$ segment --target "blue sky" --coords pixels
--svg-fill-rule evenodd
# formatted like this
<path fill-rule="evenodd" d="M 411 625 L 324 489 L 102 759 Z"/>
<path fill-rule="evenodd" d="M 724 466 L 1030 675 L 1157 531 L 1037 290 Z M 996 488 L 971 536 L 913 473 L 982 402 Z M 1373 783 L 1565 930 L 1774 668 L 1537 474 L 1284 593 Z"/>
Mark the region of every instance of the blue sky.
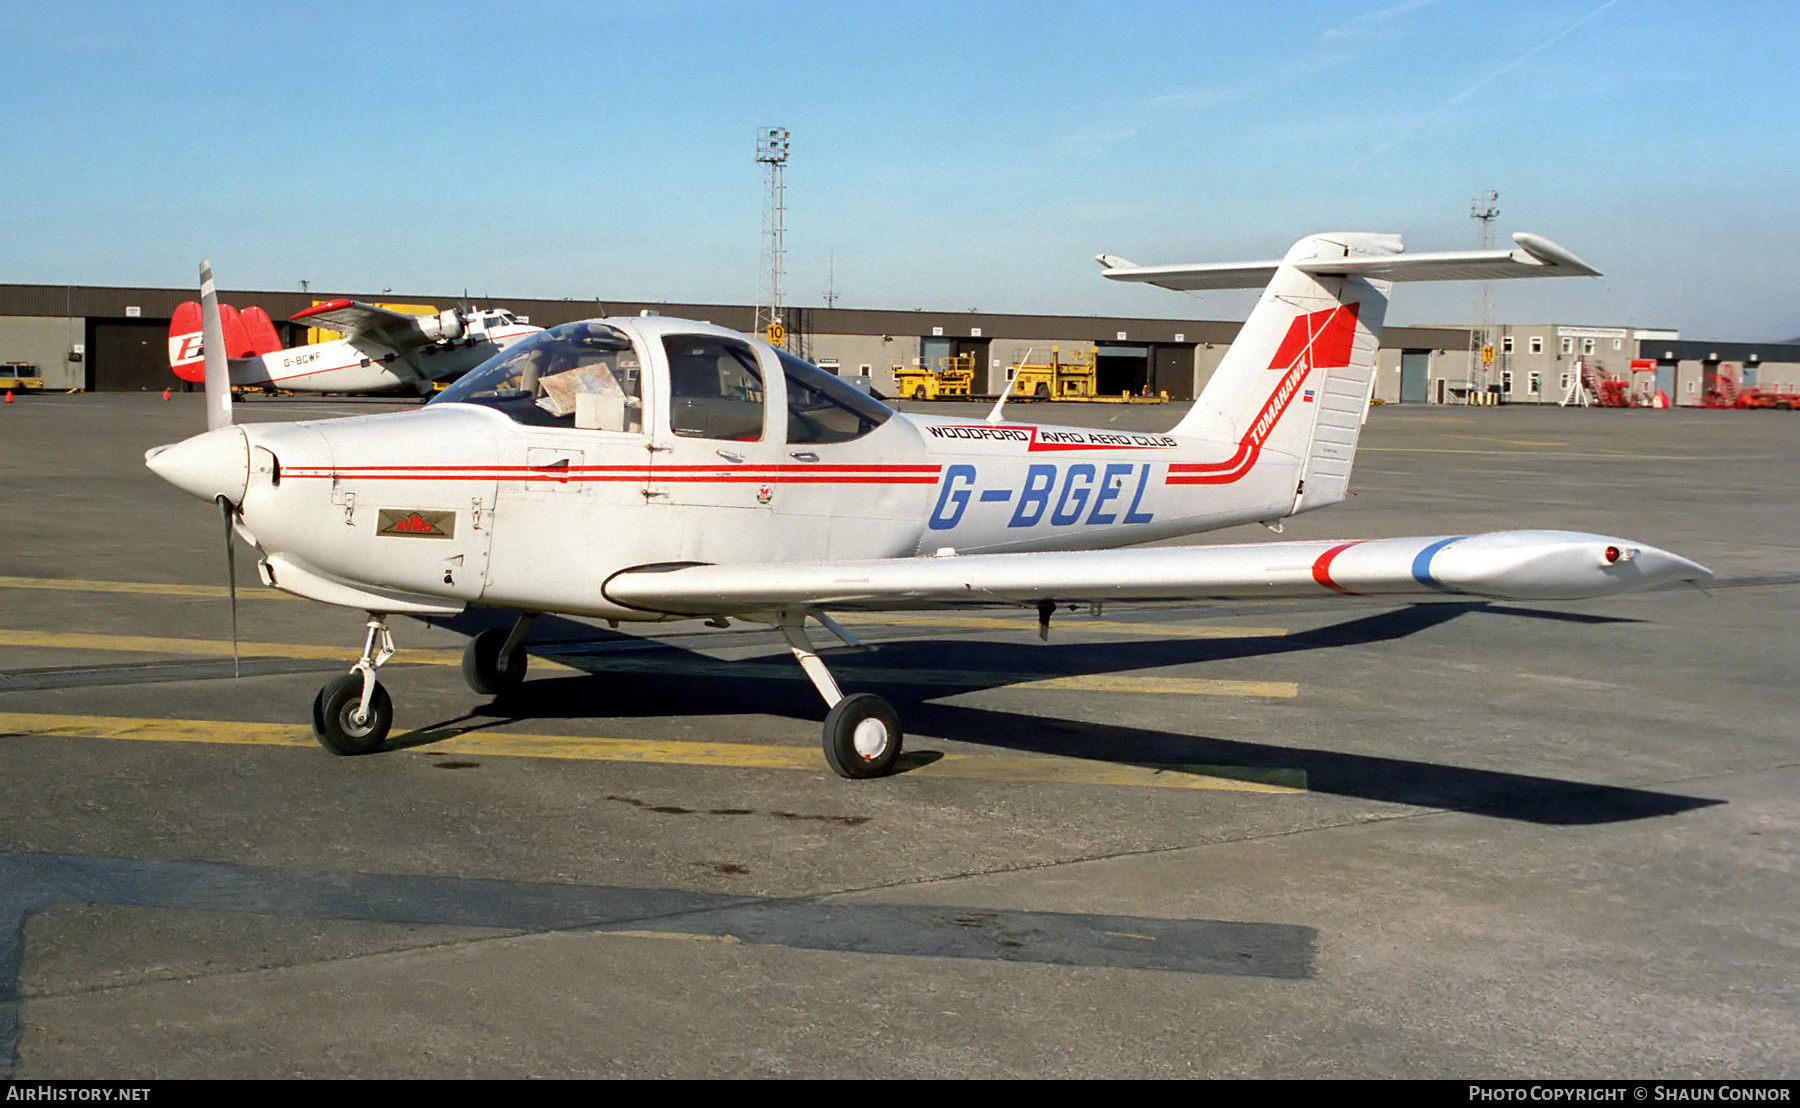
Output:
<path fill-rule="evenodd" d="M 717 0 L 629 3 L 161 3 L 0 1 L 5 38 L 0 282 L 186 285 L 207 254 L 226 288 L 338 290 L 747 303 L 756 298 L 763 181 L 752 154 L 758 126 L 789 128 L 788 302 L 822 304 L 832 266 L 840 306 L 1203 317 L 1242 314 L 1241 294 L 1186 295 L 1103 282 L 1091 257 L 1102 250 L 1145 263 L 1266 259 L 1313 230 L 1401 231 L 1414 251 L 1473 247 L 1472 196 L 1499 191 L 1498 241 L 1517 229 L 1548 235 L 1606 272 L 1601 280 L 1497 283 L 1497 319 L 1677 326 L 1688 336 L 1770 340 L 1800 335 L 1800 227 L 1791 196 L 1800 180 L 1800 4 L 1616 0 L 1318 2 L 742 3 Z M 1460 322 L 1474 314 L 1473 285 L 1401 287 L 1391 322 Z"/>

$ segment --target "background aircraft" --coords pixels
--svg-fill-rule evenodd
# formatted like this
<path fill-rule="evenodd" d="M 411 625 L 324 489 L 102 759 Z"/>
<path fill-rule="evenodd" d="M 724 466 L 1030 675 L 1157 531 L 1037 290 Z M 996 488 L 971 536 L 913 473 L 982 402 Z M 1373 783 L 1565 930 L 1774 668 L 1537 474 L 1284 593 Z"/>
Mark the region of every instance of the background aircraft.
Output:
<path fill-rule="evenodd" d="M 1345 498 L 1391 282 L 1403 280 L 1590 275 L 1596 272 L 1554 244 L 1522 234 L 1516 250 L 1406 255 L 1398 235 L 1336 234 L 1305 237 L 1280 262 L 1143 268 L 1113 260 L 1107 276 L 1184 287 L 1268 286 L 1194 407 L 1165 435 L 1004 423 L 999 406 L 984 420 L 899 413 L 784 351 L 709 324 L 652 316 L 559 325 L 497 356 L 416 411 L 298 424 L 232 425 L 210 269 L 203 266 L 209 432 L 146 453 L 146 465 L 179 488 L 220 504 L 230 526 L 257 550 L 262 581 L 290 593 L 369 612 L 363 655 L 349 674 L 324 686 L 313 704 L 314 731 L 327 749 L 347 755 L 377 750 L 392 724 L 392 706 L 375 673 L 395 653 L 388 615 L 450 616 L 471 602 L 520 612 L 512 628 L 487 630 L 469 642 L 463 674 L 476 693 L 516 695 L 526 672 L 525 638 L 538 613 L 559 612 L 623 622 L 747 619 L 778 630 L 828 708 L 822 738 L 828 764 L 846 778 L 892 772 L 903 740 L 895 709 L 874 693 L 843 694 L 807 635 L 809 619 L 856 646 L 830 610 L 996 604 L 1035 607 L 1044 628 L 1058 603 L 1148 599 L 1455 595 L 1536 600 L 1598 596 L 1711 574 L 1693 562 L 1629 539 L 1560 531 L 1117 549 L 1254 521 L 1268 524 Z"/>
<path fill-rule="evenodd" d="M 409 390 L 426 396 L 437 382 L 453 380 L 519 340 L 542 331 L 499 309 L 450 309 L 424 317 L 339 298 L 297 312 L 290 321 L 343 332 L 340 339 L 284 349 L 268 314 L 255 306 L 239 312 L 228 305 L 219 306 L 221 332 L 233 387 L 316 392 L 387 392 Z M 171 368 L 182 380 L 204 381 L 204 340 L 201 305 L 191 301 L 179 305 L 171 320 L 169 347 Z"/>

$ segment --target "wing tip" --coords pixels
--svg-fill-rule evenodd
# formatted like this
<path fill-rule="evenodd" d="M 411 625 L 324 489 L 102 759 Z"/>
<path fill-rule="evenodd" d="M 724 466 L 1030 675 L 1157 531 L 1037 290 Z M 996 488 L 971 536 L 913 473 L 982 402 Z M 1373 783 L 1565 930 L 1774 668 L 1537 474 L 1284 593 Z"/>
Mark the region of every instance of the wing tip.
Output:
<path fill-rule="evenodd" d="M 1512 235 L 1513 242 L 1536 263 L 1567 272 L 1570 276 L 1601 276 L 1600 272 L 1560 245 L 1542 236 L 1526 232 L 1517 232 Z"/>
<path fill-rule="evenodd" d="M 309 317 L 354 306 L 356 302 L 350 299 L 340 298 L 322 302 L 300 310 L 289 317 L 291 321 L 297 321 Z"/>

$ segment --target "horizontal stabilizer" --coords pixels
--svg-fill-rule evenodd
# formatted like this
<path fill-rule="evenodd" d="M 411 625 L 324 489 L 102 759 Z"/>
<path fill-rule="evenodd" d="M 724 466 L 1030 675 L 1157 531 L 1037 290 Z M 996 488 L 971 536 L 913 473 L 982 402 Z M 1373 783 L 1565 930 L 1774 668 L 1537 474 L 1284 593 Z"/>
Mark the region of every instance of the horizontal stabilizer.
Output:
<path fill-rule="evenodd" d="M 1317 276 L 1356 276 L 1391 281 L 1486 280 L 1524 277 L 1598 276 L 1600 272 L 1548 239 L 1522 232 L 1512 236 L 1517 248 L 1510 251 L 1459 251 L 1413 254 L 1395 253 L 1372 257 L 1316 258 L 1294 264 L 1296 269 Z M 1275 261 L 1154 266 L 1131 266 L 1110 255 L 1100 255 L 1104 276 L 1112 280 L 1147 283 L 1178 291 L 1264 287 L 1283 263 Z M 1322 235 L 1315 238 L 1330 240 L 1333 235 Z"/>
<path fill-rule="evenodd" d="M 1711 572 L 1676 555 L 1622 539 L 1560 531 L 1511 531 L 1485 534 L 1340 542 L 1326 541 L 934 557 L 790 565 L 668 565 L 621 571 L 602 587 L 608 600 L 643 610 L 690 616 L 763 612 L 788 606 L 889 608 L 1029 604 L 1044 601 L 1178 600 L 1307 597 L 1331 595 L 1436 596 L 1445 593 L 1499 599 L 1570 599 L 1608 595 L 1680 580 L 1705 580 Z"/>

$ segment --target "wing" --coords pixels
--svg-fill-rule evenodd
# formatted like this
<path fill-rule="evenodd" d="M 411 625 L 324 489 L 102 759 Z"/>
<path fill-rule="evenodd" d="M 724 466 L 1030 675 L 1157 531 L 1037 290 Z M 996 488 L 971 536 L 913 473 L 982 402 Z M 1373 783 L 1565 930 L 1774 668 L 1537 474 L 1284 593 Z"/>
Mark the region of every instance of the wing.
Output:
<path fill-rule="evenodd" d="M 1500 599 L 1570 599 L 1601 596 L 1677 581 L 1710 579 L 1711 571 L 1678 556 L 1628 540 L 1574 532 L 1514 531 L 1478 535 L 1347 541 L 1319 541 L 1090 551 L 925 557 L 855 562 L 784 565 L 675 564 L 639 567 L 616 574 L 602 586 L 607 599 L 642 610 L 690 616 L 759 613 L 787 607 L 888 608 L 1079 601 L 1316 597 L 1328 595 L 1438 596 L 1446 593 Z"/>
<path fill-rule="evenodd" d="M 1565 249 L 1547 239 L 1526 233 L 1512 235 L 1518 249 L 1510 251 L 1461 251 L 1390 255 L 1349 259 L 1318 259 L 1295 262 L 1296 269 L 1321 276 L 1358 276 L 1389 281 L 1472 280 L 1559 276 L 1596 276 L 1600 273 Z M 1112 255 L 1099 255 L 1105 277 L 1113 280 L 1148 283 L 1177 291 L 1262 287 L 1272 279 L 1281 262 L 1231 263 L 1157 266 L 1136 266 Z"/>
<path fill-rule="evenodd" d="M 291 322 L 342 332 L 346 341 L 377 358 L 391 351 L 401 353 L 431 344 L 434 340 L 421 327 L 421 322 L 433 318 L 404 314 L 361 302 L 341 299 L 321 303 L 302 310 L 289 318 Z"/>

